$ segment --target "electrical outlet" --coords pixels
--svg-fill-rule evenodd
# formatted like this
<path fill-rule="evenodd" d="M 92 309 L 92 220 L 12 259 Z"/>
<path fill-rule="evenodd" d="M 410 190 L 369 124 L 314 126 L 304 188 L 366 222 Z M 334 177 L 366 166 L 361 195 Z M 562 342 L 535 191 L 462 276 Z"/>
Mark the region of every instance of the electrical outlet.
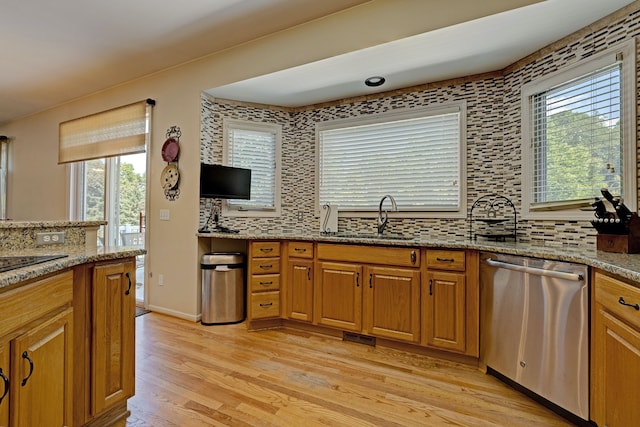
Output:
<path fill-rule="evenodd" d="M 64 243 L 65 239 L 65 232 L 44 232 L 42 233 L 36 233 L 36 246 L 42 246 L 47 245 L 60 244 Z"/>
<path fill-rule="evenodd" d="M 303 220 L 303 211 L 298 211 L 297 214 L 297 218 L 298 222 L 302 222 Z"/>

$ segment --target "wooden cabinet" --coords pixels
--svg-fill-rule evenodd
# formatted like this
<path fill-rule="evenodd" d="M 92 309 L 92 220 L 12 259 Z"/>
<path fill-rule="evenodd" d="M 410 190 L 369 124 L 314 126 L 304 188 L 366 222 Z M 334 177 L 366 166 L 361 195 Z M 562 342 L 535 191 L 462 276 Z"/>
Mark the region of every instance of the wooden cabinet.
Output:
<path fill-rule="evenodd" d="M 418 250 L 409 248 L 390 248 L 370 246 L 318 244 L 319 273 L 316 295 L 316 314 L 315 322 L 319 324 L 391 339 L 413 342 L 418 342 L 420 337 L 420 262 Z"/>
<path fill-rule="evenodd" d="M 92 292 L 93 306 L 91 317 L 93 326 L 91 367 L 92 413 L 97 414 L 134 395 L 135 383 L 135 283 L 135 263 L 119 261 L 95 265 L 93 272 Z"/>
<path fill-rule="evenodd" d="M 73 426 L 73 371 L 74 367 L 73 348 L 73 272 L 67 271 L 0 293 L 0 305 L 2 312 L 0 327 L 0 368 L 2 372 L 0 390 L 0 425 L 6 426 L 41 425 Z"/>
<path fill-rule="evenodd" d="M 423 323 L 423 332 L 422 343 L 427 346 L 438 349 L 462 353 L 474 356 L 478 356 L 478 343 L 479 329 L 478 320 L 479 306 L 477 284 L 478 278 L 477 253 L 472 251 L 456 250 L 427 250 L 425 256 L 426 272 L 423 283 Z"/>
<path fill-rule="evenodd" d="M 313 258 L 313 242 L 287 242 L 287 315 L 290 319 L 311 322 L 313 318 L 314 265 Z"/>
<path fill-rule="evenodd" d="M 419 270 L 371 266 L 365 269 L 364 329 L 365 333 L 382 337 L 411 342 L 418 342 L 420 338 L 420 274 Z"/>
<path fill-rule="evenodd" d="M 11 345 L 11 426 L 43 426 L 47 425 L 64 426 L 72 426 L 73 394 L 73 368 L 72 339 L 73 309 L 69 308 L 16 338 Z"/>
<path fill-rule="evenodd" d="M 280 305 L 280 267 L 281 263 L 280 252 L 281 246 L 280 242 L 274 241 L 254 241 L 249 244 L 248 276 L 251 285 L 248 300 L 247 318 L 249 322 L 258 319 L 278 318 L 281 314 Z"/>
<path fill-rule="evenodd" d="M 640 289 L 615 278 L 611 277 L 600 272 L 595 272 L 593 288 L 595 294 L 592 317 L 591 406 L 591 417 L 598 425 L 611 427 L 636 425 L 640 417 L 640 388 L 637 383 L 640 376 Z"/>
<path fill-rule="evenodd" d="M 316 323 L 326 326 L 334 327 L 350 331 L 362 331 L 362 266 L 358 265 L 329 262 L 320 262 L 318 266 L 319 270 L 319 281 L 316 294 Z"/>

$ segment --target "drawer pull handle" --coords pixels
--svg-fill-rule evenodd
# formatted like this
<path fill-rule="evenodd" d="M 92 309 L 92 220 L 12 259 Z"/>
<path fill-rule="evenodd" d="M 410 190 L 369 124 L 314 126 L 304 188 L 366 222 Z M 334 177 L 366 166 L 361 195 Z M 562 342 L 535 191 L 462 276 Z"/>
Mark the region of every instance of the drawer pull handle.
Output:
<path fill-rule="evenodd" d="M 640 310 L 640 305 L 636 303 L 637 304 L 632 304 L 625 302 L 624 298 L 621 296 L 618 301 L 621 305 L 623 305 L 631 307 L 635 309 L 636 310 Z"/>
<path fill-rule="evenodd" d="M 125 272 L 127 273 L 125 274 L 128 280 L 128 287 L 124 294 L 129 296 L 132 284 L 131 278 L 129 272 Z"/>
<path fill-rule="evenodd" d="M 410 259 L 411 259 L 411 263 L 414 264 L 416 263 L 417 259 L 416 251 L 412 249 Z"/>
<path fill-rule="evenodd" d="M 22 380 L 21 385 L 24 386 L 28 383 L 27 382 L 32 375 L 33 374 L 34 366 L 33 360 L 30 358 L 27 351 L 23 351 L 22 358 L 27 360 L 29 363 L 30 368 L 28 376 Z"/>
<path fill-rule="evenodd" d="M 308 281 L 311 281 L 311 269 L 310 266 L 307 270 Z"/>
<path fill-rule="evenodd" d="M 294 251 L 299 252 L 306 252 L 306 248 L 300 248 L 296 247 L 295 249 L 294 247 Z"/>
<path fill-rule="evenodd" d="M 433 294 L 433 281 L 431 278 L 429 281 L 429 295 L 432 296 Z"/>
<path fill-rule="evenodd" d="M 274 266 L 271 264 L 267 265 L 260 265 L 259 267 L 263 269 L 270 269 Z"/>
<path fill-rule="evenodd" d="M 261 303 L 259 304 L 261 308 L 262 307 L 269 307 L 273 305 L 273 303 L 271 302 L 267 303 Z"/>
<path fill-rule="evenodd" d="M 454 262 L 455 260 L 456 259 L 450 258 L 446 258 L 436 257 L 436 260 L 440 262 Z"/>
<path fill-rule="evenodd" d="M 7 376 L 3 373 L 1 367 L 0 370 L 0 379 L 1 377 L 4 383 L 4 391 L 2 395 L 1 397 L 0 395 L 0 404 L 4 398 L 5 398 L 9 391 L 9 380 Z"/>
<path fill-rule="evenodd" d="M 356 275 L 356 287 L 359 287 L 359 272 L 357 272 Z"/>
<path fill-rule="evenodd" d="M 273 251 L 273 248 L 260 248 L 260 251 L 263 252 L 269 252 Z"/>
<path fill-rule="evenodd" d="M 273 284 L 273 281 L 264 281 L 259 282 L 260 285 L 267 286 Z"/>

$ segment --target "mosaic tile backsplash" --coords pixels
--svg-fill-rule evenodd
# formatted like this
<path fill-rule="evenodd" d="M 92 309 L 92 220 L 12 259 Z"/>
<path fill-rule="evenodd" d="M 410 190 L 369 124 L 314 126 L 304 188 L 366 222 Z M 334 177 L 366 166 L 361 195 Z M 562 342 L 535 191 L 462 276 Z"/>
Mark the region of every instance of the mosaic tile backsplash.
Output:
<path fill-rule="evenodd" d="M 585 35 L 581 32 L 564 45 L 542 55 L 533 55 L 531 61 L 508 69 L 503 73 L 422 86 L 376 97 L 371 96 L 315 108 L 311 107 L 291 111 L 274 107 L 248 105 L 233 101 L 215 100 L 203 94 L 201 116 L 201 160 L 206 163 L 222 163 L 222 122 L 225 117 L 244 120 L 281 124 L 283 128 L 282 153 L 282 215 L 278 218 L 223 218 L 223 225 L 249 232 L 319 232 L 319 220 L 315 211 L 316 142 L 315 125 L 320 122 L 459 101 L 466 101 L 467 208 L 478 198 L 486 194 L 497 193 L 512 199 L 519 216 L 522 198 L 521 190 L 520 91 L 522 85 L 638 35 L 640 31 L 640 11 L 635 11 Z M 554 246 L 573 245 L 595 247 L 595 231 L 588 221 L 526 221 L 518 219 L 518 240 Z M 469 222 L 465 219 L 447 218 L 445 213 L 441 219 L 390 219 L 389 232 L 436 238 L 469 237 Z M 338 229 L 347 232 L 374 232 L 376 218 L 339 218 Z M 205 200 L 200 200 L 200 224 L 204 223 L 208 215 Z"/>

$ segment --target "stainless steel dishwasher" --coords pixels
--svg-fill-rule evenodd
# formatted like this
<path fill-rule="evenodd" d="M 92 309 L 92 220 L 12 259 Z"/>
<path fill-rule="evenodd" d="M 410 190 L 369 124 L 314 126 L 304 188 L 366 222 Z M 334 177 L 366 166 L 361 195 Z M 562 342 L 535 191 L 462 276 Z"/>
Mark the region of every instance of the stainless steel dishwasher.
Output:
<path fill-rule="evenodd" d="M 481 360 L 487 367 L 489 373 L 497 373 L 542 397 L 560 408 L 585 420 L 589 420 L 589 361 L 588 338 L 588 267 L 581 265 L 501 254 L 481 253 Z"/>

